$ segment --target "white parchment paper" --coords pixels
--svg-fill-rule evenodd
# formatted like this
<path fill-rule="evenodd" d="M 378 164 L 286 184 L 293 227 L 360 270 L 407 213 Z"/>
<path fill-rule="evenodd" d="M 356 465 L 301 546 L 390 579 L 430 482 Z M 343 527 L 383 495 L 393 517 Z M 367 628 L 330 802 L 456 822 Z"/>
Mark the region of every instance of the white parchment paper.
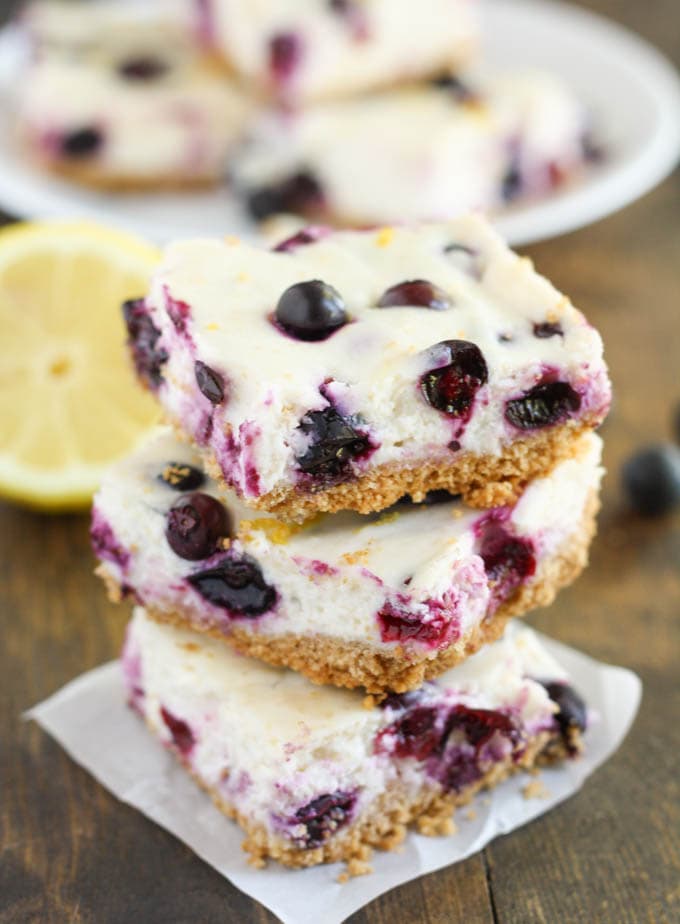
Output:
<path fill-rule="evenodd" d="M 400 852 L 374 854 L 374 872 L 339 885 L 340 864 L 292 872 L 273 863 L 264 870 L 250 869 L 240 848 L 242 836 L 238 826 L 224 817 L 160 744 L 148 732 L 141 721 L 126 705 L 117 661 L 110 663 L 82 675 L 28 713 L 65 748 L 72 758 L 122 801 L 131 804 L 177 837 L 244 892 L 262 903 L 287 924 L 338 924 L 377 896 L 403 883 L 463 859 L 483 848 L 496 835 L 506 833 L 532 820 L 576 792 L 590 774 L 617 750 L 636 715 L 641 695 L 640 679 L 628 670 L 603 664 L 542 636 L 549 650 L 568 670 L 574 683 L 598 717 L 586 735 L 587 751 L 584 757 L 561 768 L 542 771 L 540 779 L 548 794 L 543 798 L 526 798 L 522 791 L 529 777 L 522 775 L 507 781 L 491 793 L 480 794 L 474 803 L 474 818 L 465 808 L 457 815 L 458 833 L 439 839 L 410 834 Z"/>

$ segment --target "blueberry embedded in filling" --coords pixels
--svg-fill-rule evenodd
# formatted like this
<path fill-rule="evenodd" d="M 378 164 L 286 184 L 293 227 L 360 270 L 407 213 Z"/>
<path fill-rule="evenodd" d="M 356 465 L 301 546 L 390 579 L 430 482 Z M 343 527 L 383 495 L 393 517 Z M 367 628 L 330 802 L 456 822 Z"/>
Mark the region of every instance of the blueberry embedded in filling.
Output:
<path fill-rule="evenodd" d="M 219 373 L 201 361 L 197 360 L 194 365 L 195 376 L 198 387 L 202 394 L 214 405 L 219 405 L 224 401 L 225 395 L 224 379 Z"/>
<path fill-rule="evenodd" d="M 129 58 L 119 63 L 117 70 L 118 74 L 126 80 L 144 82 L 150 82 L 159 79 L 167 74 L 170 68 L 168 62 L 152 55 L 140 55 L 138 56 Z"/>
<path fill-rule="evenodd" d="M 517 588 L 536 572 L 536 564 L 533 542 L 525 538 L 513 536 L 492 512 L 481 520 L 477 527 L 479 547 L 479 554 L 483 560 L 486 573 L 491 586 L 491 605 L 493 610 L 502 602 L 508 599 Z"/>
<path fill-rule="evenodd" d="M 165 535 L 168 543 L 178 557 L 193 561 L 205 559 L 217 551 L 221 540 L 230 535 L 230 519 L 226 509 L 222 503 L 210 495 L 204 493 L 197 492 L 181 497 L 167 512 Z"/>
<path fill-rule="evenodd" d="M 437 344 L 428 351 L 433 361 L 440 361 L 439 365 L 425 373 L 420 380 L 420 387 L 425 398 L 432 407 L 450 416 L 468 419 L 477 390 L 488 381 L 488 369 L 482 353 L 474 343 L 461 340 L 448 340 Z"/>
<path fill-rule="evenodd" d="M 158 474 L 157 478 L 175 491 L 183 492 L 194 491 L 201 487 L 205 483 L 206 477 L 204 473 L 199 469 L 187 463 L 171 461 L 167 463 L 163 470 Z"/>
<path fill-rule="evenodd" d="M 244 555 L 238 558 L 229 557 L 216 566 L 189 576 L 187 580 L 206 600 L 239 616 L 252 617 L 259 616 L 272 609 L 277 600 L 277 594 L 274 588 L 266 583 L 259 565 L 252 557 Z"/>
<path fill-rule="evenodd" d="M 383 642 L 396 642 L 400 643 L 415 642 L 434 648 L 439 648 L 446 644 L 449 639 L 454 628 L 454 624 L 450 620 L 446 619 L 443 613 L 435 610 L 426 617 L 418 613 L 411 612 L 403 606 L 387 601 L 376 615 Z"/>
<path fill-rule="evenodd" d="M 300 247 L 315 243 L 330 233 L 330 229 L 323 226 L 309 226 L 282 241 L 273 248 L 273 252 L 282 253 L 289 253 L 295 251 Z"/>
<path fill-rule="evenodd" d="M 545 688 L 551 700 L 558 706 L 559 710 L 555 716 L 562 737 L 568 751 L 572 754 L 576 749 L 576 742 L 580 732 L 586 731 L 587 723 L 587 709 L 583 700 L 573 687 L 566 683 L 557 681 L 549 682 L 540 681 Z"/>
<path fill-rule="evenodd" d="M 456 75 L 448 73 L 444 73 L 433 78 L 430 82 L 433 87 L 444 90 L 449 91 L 457 102 L 464 103 L 469 103 L 478 102 L 480 99 L 479 95 L 473 90 Z"/>
<path fill-rule="evenodd" d="M 557 381 L 539 384 L 523 394 L 522 397 L 507 401 L 505 407 L 505 419 L 516 428 L 523 430 L 531 430 L 553 425 L 566 419 L 578 411 L 581 405 L 581 399 L 577 392 L 566 382 Z"/>
<path fill-rule="evenodd" d="M 537 323 L 533 324 L 533 332 L 534 336 L 540 339 L 547 339 L 556 336 L 564 336 L 564 332 L 560 324 L 556 322 L 547 322 Z"/>
<path fill-rule="evenodd" d="M 303 44 L 299 35 L 292 32 L 284 32 L 274 35 L 269 41 L 269 72 L 276 83 L 286 83 L 292 78 L 302 59 L 303 53 Z"/>
<path fill-rule="evenodd" d="M 308 412 L 302 419 L 298 428 L 310 441 L 305 453 L 295 459 L 301 472 L 322 479 L 335 479 L 350 475 L 352 460 L 365 457 L 371 448 L 368 436 L 355 427 L 356 420 L 343 418 L 332 406 L 320 410 Z"/>
<path fill-rule="evenodd" d="M 377 302 L 377 307 L 381 308 L 398 307 L 422 307 L 439 311 L 446 310 L 452 307 L 452 301 L 443 290 L 428 281 L 419 279 L 401 282 L 387 289 Z"/>
<path fill-rule="evenodd" d="M 172 742 L 177 749 L 183 756 L 187 756 L 191 751 L 195 743 L 195 738 L 188 724 L 184 721 L 178 718 L 168 711 L 165 707 L 161 707 L 161 716 L 172 737 Z"/>
<path fill-rule="evenodd" d="M 277 325 L 294 338 L 303 341 L 319 341 L 324 340 L 349 321 L 342 296 L 332 286 L 320 280 L 310 280 L 292 285 L 282 293 L 275 310 L 274 317 Z"/>
<path fill-rule="evenodd" d="M 510 158 L 504 175 L 501 182 L 501 198 L 503 202 L 510 203 L 519 197 L 523 190 L 523 180 L 518 153 L 513 153 Z"/>
<path fill-rule="evenodd" d="M 257 221 L 261 221 L 273 215 L 287 212 L 301 214 L 307 214 L 321 209 L 323 205 L 323 194 L 321 186 L 311 172 L 303 169 L 277 183 L 266 185 L 250 191 L 247 195 L 246 203 L 251 216 Z"/>
<path fill-rule="evenodd" d="M 357 799 L 356 792 L 337 791 L 337 792 L 320 795 L 298 810 L 286 821 L 294 829 L 292 838 L 298 848 L 305 849 L 319 847 L 351 820 Z"/>
<path fill-rule="evenodd" d="M 162 332 L 154 325 L 149 315 L 144 299 L 127 300 L 122 307 L 124 319 L 128 334 L 127 344 L 130 349 L 134 365 L 139 377 L 146 386 L 152 390 L 156 390 L 163 381 L 162 367 L 168 358 L 168 353 L 164 348 L 157 345 Z"/>
<path fill-rule="evenodd" d="M 84 127 L 66 134 L 62 137 L 60 147 L 62 155 L 71 159 L 85 159 L 93 156 L 97 154 L 103 145 L 104 137 L 102 133 L 99 129 L 92 127 Z"/>

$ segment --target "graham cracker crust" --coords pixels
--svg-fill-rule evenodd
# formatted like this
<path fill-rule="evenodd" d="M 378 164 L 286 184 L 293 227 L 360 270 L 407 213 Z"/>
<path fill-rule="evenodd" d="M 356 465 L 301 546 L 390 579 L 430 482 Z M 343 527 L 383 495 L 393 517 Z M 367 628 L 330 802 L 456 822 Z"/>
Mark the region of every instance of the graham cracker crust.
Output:
<path fill-rule="evenodd" d="M 299 523 L 319 513 L 352 510 L 364 514 L 383 511 L 408 493 L 418 501 L 430 490 L 444 489 L 455 495 L 461 495 L 464 502 L 475 508 L 497 507 L 515 502 L 530 480 L 548 474 L 558 463 L 572 457 L 576 453 L 581 435 L 596 428 L 601 421 L 597 418 L 564 421 L 564 423 L 515 440 L 504 447 L 502 455 L 479 455 L 468 451 L 433 458 L 431 453 L 415 463 L 391 462 L 375 466 L 345 482 L 316 490 L 286 483 L 257 498 L 247 498 L 247 505 L 254 509 L 265 510 L 288 522 Z M 198 448 L 206 472 L 219 483 L 225 485 L 225 477 L 210 450 Z M 180 437 L 187 440 L 176 420 L 173 426 Z"/>
<path fill-rule="evenodd" d="M 491 615 L 486 617 L 473 632 L 432 656 L 426 650 L 421 654 L 398 647 L 378 646 L 356 641 L 346 641 L 328 636 L 271 635 L 246 630 L 233 622 L 227 635 L 214 623 L 194 624 L 176 612 L 164 612 L 147 605 L 147 613 L 158 622 L 202 632 L 226 642 L 242 654 L 254 657 L 273 665 L 287 667 L 300 673 L 315 683 L 352 688 L 363 687 L 370 694 L 399 693 L 418 688 L 425 680 L 435 678 L 501 636 L 509 619 L 552 602 L 559 590 L 572 582 L 587 564 L 589 547 L 596 530 L 596 515 L 599 509 L 599 497 L 594 491 L 587 503 L 579 530 L 568 537 L 556 554 L 544 560 L 533 580 L 520 588 Z M 104 571 L 97 570 L 107 584 L 110 598 L 116 602 L 120 599 L 120 589 Z"/>
<path fill-rule="evenodd" d="M 249 856 L 249 864 L 262 869 L 270 858 L 288 867 L 305 868 L 325 863 L 346 862 L 349 876 L 372 872 L 369 862 L 374 849 L 392 851 L 402 843 L 411 824 L 425 836 L 445 836 L 456 831 L 453 817 L 457 809 L 468 804 L 479 791 L 491 789 L 509 777 L 521 771 L 533 771 L 540 767 L 560 762 L 573 755 L 558 733 L 541 732 L 532 739 L 517 761 L 510 756 L 495 764 L 479 779 L 458 792 L 444 793 L 437 784 L 421 786 L 416 792 L 408 791 L 400 781 L 393 782 L 372 802 L 354 822 L 320 846 L 309 849 L 298 848 L 282 837 L 255 823 L 223 798 L 215 789 L 204 783 L 173 747 L 169 748 L 198 784 L 208 793 L 219 810 L 238 823 L 247 835 L 241 847 Z M 576 752 L 582 752 L 582 739 L 579 732 Z"/>
<path fill-rule="evenodd" d="M 217 173 L 190 175 L 179 172 L 174 174 L 147 175 L 143 174 L 133 175 L 109 173 L 105 168 L 92 163 L 75 163 L 59 160 L 55 161 L 32 157 L 34 166 L 42 172 L 47 172 L 58 178 L 102 192 L 117 193 L 134 193 L 188 191 L 212 188 L 220 183 L 224 177 Z"/>

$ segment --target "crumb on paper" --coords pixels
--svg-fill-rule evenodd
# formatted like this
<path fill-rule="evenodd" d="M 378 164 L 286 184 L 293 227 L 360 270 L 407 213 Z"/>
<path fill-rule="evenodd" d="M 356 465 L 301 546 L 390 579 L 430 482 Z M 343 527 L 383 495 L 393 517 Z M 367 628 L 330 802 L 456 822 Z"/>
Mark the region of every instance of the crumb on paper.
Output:
<path fill-rule="evenodd" d="M 546 787 L 542 779 L 538 778 L 534 778 L 527 783 L 522 789 L 522 793 L 525 799 L 543 799 L 550 796 L 550 792 Z"/>
<path fill-rule="evenodd" d="M 373 872 L 373 867 L 367 859 L 356 857 L 348 861 L 345 869 L 337 876 L 337 882 L 343 884 L 355 877 L 369 874 Z"/>
<path fill-rule="evenodd" d="M 472 821 L 476 820 L 477 816 L 476 810 L 471 807 L 465 812 L 464 818 L 468 821 L 472 822 Z"/>
<path fill-rule="evenodd" d="M 368 561 L 370 553 L 368 548 L 364 548 L 351 552 L 346 553 L 340 556 L 341 560 L 350 565 L 361 564 L 366 564 Z"/>

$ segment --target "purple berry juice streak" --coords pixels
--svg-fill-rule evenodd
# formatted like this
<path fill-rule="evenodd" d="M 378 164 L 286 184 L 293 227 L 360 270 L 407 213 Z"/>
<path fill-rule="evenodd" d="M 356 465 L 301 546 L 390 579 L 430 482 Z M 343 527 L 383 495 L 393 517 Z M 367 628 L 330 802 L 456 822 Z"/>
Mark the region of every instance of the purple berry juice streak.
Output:
<path fill-rule="evenodd" d="M 130 558 L 129 552 L 119 543 L 110 525 L 95 508 L 93 512 L 90 532 L 91 546 L 96 557 L 116 565 L 124 571 L 128 566 Z"/>

